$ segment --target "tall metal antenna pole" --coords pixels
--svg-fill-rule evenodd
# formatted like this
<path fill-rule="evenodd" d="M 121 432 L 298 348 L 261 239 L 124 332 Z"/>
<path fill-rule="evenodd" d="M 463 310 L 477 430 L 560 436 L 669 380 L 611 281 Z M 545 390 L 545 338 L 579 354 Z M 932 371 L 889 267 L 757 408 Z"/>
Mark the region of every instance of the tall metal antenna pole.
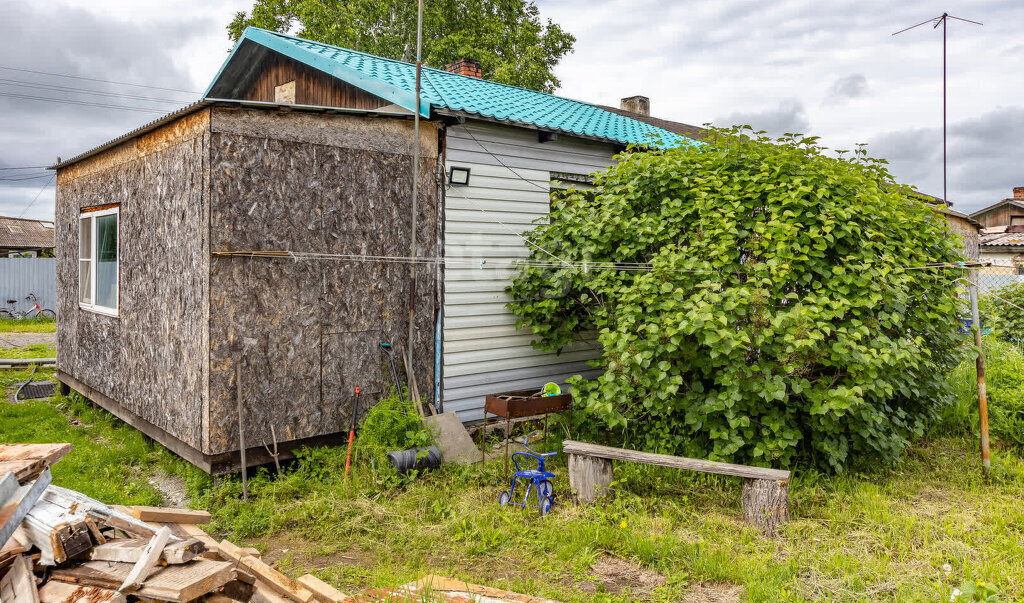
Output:
<path fill-rule="evenodd" d="M 969 293 L 975 344 L 978 349 L 978 355 L 976 359 L 976 370 L 978 394 L 980 437 L 980 448 L 983 472 L 986 477 L 989 475 L 991 467 L 989 442 L 987 396 L 984 372 L 984 358 L 982 344 L 982 335 L 978 305 L 978 273 L 976 269 L 971 269 L 969 281 Z M 943 28 L 943 58 L 942 62 L 943 74 L 943 201 L 948 204 L 947 173 L 947 25 L 949 18 L 981 26 L 982 23 L 950 15 L 945 12 L 940 16 L 893 33 L 894 36 L 929 23 L 934 23 L 933 30 L 941 24 Z"/>
<path fill-rule="evenodd" d="M 419 136 L 422 60 L 422 38 L 423 0 L 418 1 L 417 23 L 416 64 L 414 107 L 414 127 L 411 216 L 410 253 L 411 259 L 410 268 L 409 311 L 407 354 L 408 359 L 407 382 L 408 391 L 411 399 L 415 390 L 413 386 L 415 365 L 414 363 L 415 311 L 416 285 L 417 225 L 418 185 L 420 145 Z M 416 400 L 416 405 L 421 402 Z"/>
<path fill-rule="evenodd" d="M 947 23 L 949 19 L 954 19 L 968 23 L 979 25 L 983 25 L 982 23 L 950 15 L 945 12 L 938 17 L 930 19 L 891 34 L 894 36 L 927 24 L 933 24 L 933 30 L 941 24 L 943 28 L 943 57 L 942 61 L 943 69 L 943 201 L 948 204 L 947 165 Z"/>

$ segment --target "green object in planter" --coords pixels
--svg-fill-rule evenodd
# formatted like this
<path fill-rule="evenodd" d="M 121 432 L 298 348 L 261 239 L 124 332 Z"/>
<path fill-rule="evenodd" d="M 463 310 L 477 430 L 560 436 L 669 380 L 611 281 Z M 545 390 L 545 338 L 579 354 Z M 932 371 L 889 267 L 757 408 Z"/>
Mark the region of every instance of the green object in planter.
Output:
<path fill-rule="evenodd" d="M 542 392 L 544 396 L 554 396 L 562 394 L 560 387 L 556 383 L 550 382 L 544 385 Z"/>

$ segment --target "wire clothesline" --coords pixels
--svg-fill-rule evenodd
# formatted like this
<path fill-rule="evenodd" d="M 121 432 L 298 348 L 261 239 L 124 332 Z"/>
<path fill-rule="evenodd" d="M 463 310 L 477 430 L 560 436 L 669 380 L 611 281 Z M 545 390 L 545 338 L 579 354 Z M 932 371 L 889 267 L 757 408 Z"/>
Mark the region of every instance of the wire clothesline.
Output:
<path fill-rule="evenodd" d="M 428 256 L 415 256 L 358 254 L 346 254 L 281 250 L 223 250 L 211 252 L 214 257 L 243 257 L 300 260 L 348 261 L 361 262 L 436 265 L 488 269 L 530 267 L 543 268 L 570 268 L 584 271 L 601 270 L 690 273 L 699 274 L 720 274 L 724 271 L 718 269 L 687 269 L 663 267 L 649 262 L 579 261 L 570 261 L 559 258 L 559 262 L 535 260 L 526 258 L 463 258 Z M 905 270 L 948 269 L 962 270 L 968 268 L 988 266 L 988 262 L 958 262 L 930 264 L 919 266 L 888 266 Z"/>

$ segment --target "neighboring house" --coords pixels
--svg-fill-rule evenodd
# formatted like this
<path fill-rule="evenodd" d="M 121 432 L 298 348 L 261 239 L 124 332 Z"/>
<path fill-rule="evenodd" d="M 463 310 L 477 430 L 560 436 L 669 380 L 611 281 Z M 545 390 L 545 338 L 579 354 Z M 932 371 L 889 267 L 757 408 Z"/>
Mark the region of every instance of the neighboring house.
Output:
<path fill-rule="evenodd" d="M 485 393 L 535 387 L 585 371 L 596 350 L 585 342 L 552 355 L 532 348 L 530 331 L 516 329 L 505 291 L 517 261 L 530 255 L 522 234 L 548 215 L 552 185 L 586 185 L 588 175 L 613 163 L 613 156 L 631 143 L 674 146 L 693 142 L 648 122 L 577 101 L 481 80 L 475 62 L 462 60 L 447 71 L 424 69 L 422 94 L 414 97 L 414 65 L 249 27 L 200 101 L 57 165 L 58 378 L 208 472 L 237 468 L 239 436 L 236 393 L 242 389 L 244 434 L 250 465 L 268 461 L 263 447 L 275 437 L 283 447 L 330 442 L 349 426 L 353 387 L 361 387 L 369 406 L 387 388 L 380 342 L 405 345 L 411 298 L 415 309 L 415 374 L 420 392 L 467 421 L 480 419 Z M 415 263 L 410 263 L 413 110 L 422 115 Z"/>
<path fill-rule="evenodd" d="M 982 225 L 981 246 L 981 259 L 992 263 L 992 268 L 986 272 L 1006 274 L 1006 268 L 1012 268 L 1019 274 L 1024 274 L 1024 187 L 1014 187 L 1012 198 L 1007 198 L 971 214 L 971 218 L 976 220 Z"/>
<path fill-rule="evenodd" d="M 0 216 L 0 257 L 34 257 L 45 256 L 52 257 L 54 249 L 55 231 L 53 222 Z"/>

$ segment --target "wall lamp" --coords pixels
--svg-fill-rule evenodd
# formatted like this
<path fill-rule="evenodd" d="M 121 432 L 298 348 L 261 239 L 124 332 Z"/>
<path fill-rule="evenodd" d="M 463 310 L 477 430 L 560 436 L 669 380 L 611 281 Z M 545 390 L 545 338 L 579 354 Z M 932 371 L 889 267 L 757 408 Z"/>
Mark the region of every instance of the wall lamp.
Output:
<path fill-rule="evenodd" d="M 464 186 L 468 185 L 470 176 L 470 168 L 456 167 L 452 167 L 449 171 L 449 184 L 452 185 Z"/>

